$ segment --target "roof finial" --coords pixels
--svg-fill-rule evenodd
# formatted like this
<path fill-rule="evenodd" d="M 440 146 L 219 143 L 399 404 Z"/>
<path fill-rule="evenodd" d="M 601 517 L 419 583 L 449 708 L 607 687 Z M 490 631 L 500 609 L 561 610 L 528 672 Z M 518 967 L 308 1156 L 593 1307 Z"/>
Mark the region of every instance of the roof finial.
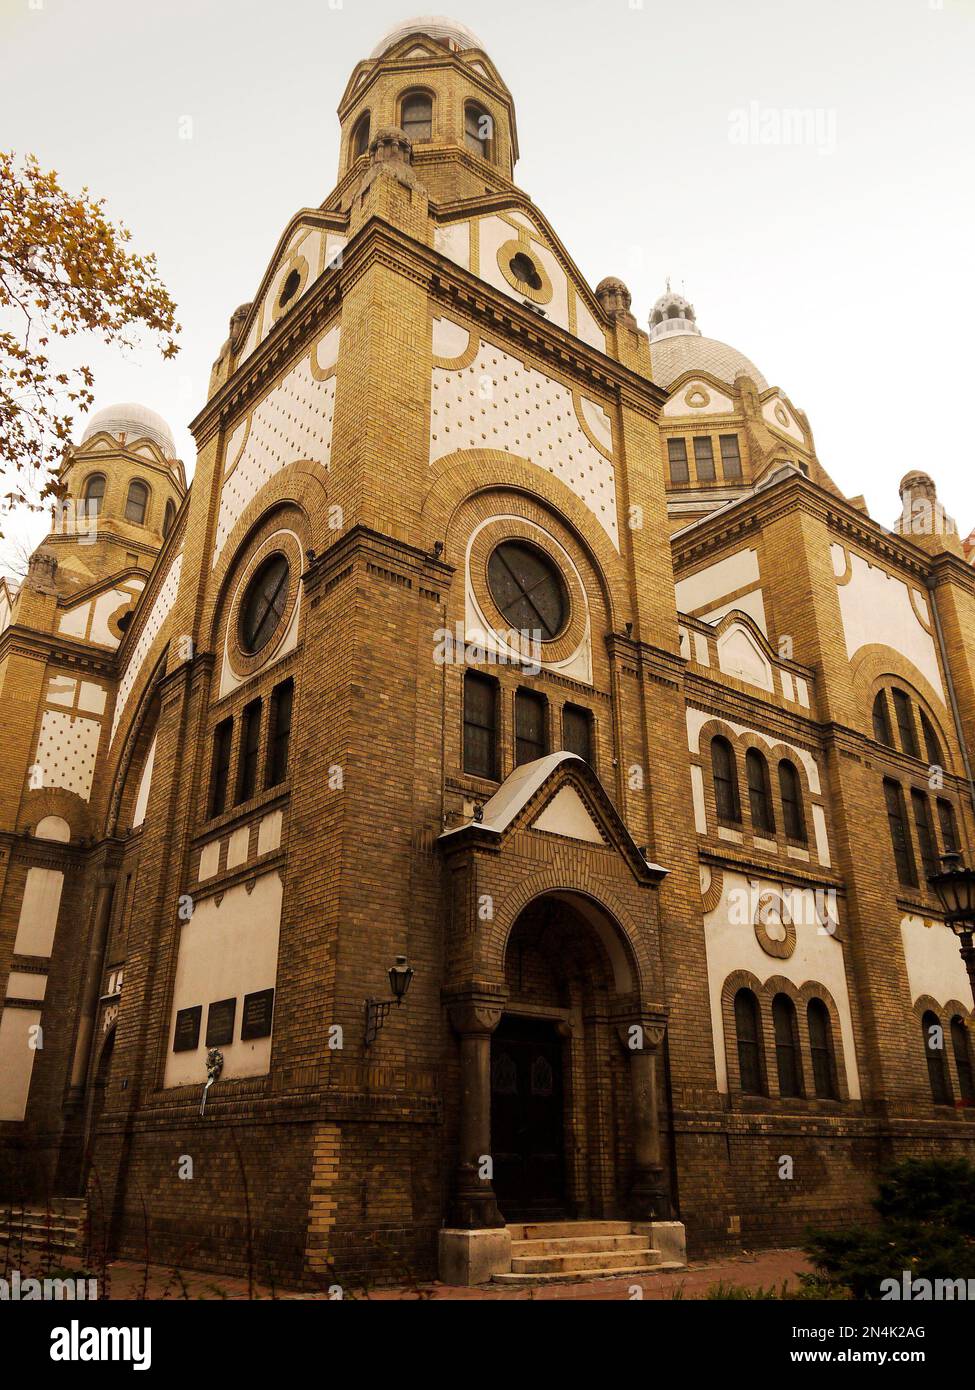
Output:
<path fill-rule="evenodd" d="M 671 293 L 671 278 L 669 274 L 666 277 L 666 293 Z"/>

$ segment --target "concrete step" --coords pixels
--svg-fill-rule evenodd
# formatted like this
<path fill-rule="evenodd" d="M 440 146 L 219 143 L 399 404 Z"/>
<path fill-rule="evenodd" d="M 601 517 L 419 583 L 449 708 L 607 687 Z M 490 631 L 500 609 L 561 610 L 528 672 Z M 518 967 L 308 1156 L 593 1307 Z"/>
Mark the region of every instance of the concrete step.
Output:
<path fill-rule="evenodd" d="M 626 1221 L 614 1221 L 585 1220 L 578 1221 L 507 1223 L 513 1241 L 541 1239 L 547 1240 L 595 1236 L 627 1236 L 631 1234 L 631 1224 Z"/>
<path fill-rule="evenodd" d="M 542 1256 L 512 1257 L 511 1274 L 532 1274 L 597 1273 L 607 1269 L 618 1269 L 622 1267 L 631 1272 L 644 1271 L 653 1268 L 659 1261 L 659 1252 L 648 1248 L 621 1252 L 613 1250 L 582 1253 L 551 1254 Z"/>
<path fill-rule="evenodd" d="M 598 1235 L 540 1239 L 521 1239 L 512 1241 L 512 1256 L 517 1257 L 595 1253 L 603 1253 L 613 1251 L 640 1251 L 646 1249 L 646 1236 L 628 1234 L 624 1235 Z"/>
<path fill-rule="evenodd" d="M 515 1272 L 494 1274 L 492 1278 L 493 1283 L 527 1286 L 551 1284 L 565 1284 L 585 1282 L 597 1279 L 626 1278 L 638 1278 L 672 1269 L 684 1268 L 682 1266 L 655 1264 L 646 1268 L 622 1264 L 602 1269 L 540 1273 Z"/>
<path fill-rule="evenodd" d="M 0 1231 L 0 1249 L 17 1250 L 21 1249 L 44 1250 L 53 1250 L 65 1252 L 74 1252 L 80 1250 L 80 1241 L 73 1237 L 59 1236 L 52 1234 L 33 1234 L 16 1231 L 9 1234 Z"/>

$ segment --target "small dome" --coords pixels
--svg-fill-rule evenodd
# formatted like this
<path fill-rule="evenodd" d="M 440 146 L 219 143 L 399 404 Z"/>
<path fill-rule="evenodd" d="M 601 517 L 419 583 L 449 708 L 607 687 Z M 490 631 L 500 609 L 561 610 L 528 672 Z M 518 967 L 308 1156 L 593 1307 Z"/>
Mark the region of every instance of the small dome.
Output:
<path fill-rule="evenodd" d="M 97 412 L 88 420 L 80 441 L 82 445 L 97 433 L 104 432 L 116 437 L 124 434 L 129 442 L 145 437 L 157 445 L 167 458 L 176 458 L 174 439 L 168 425 L 159 414 L 138 403 L 123 403 L 107 407 Z"/>
<path fill-rule="evenodd" d="M 668 290 L 655 302 L 650 316 L 651 342 L 673 333 L 699 335 L 694 308 L 684 297 L 670 290 L 668 282 Z"/>
<path fill-rule="evenodd" d="M 414 33 L 422 33 L 451 48 L 462 49 L 474 48 L 483 50 L 483 45 L 476 35 L 466 26 L 448 17 L 427 15 L 416 17 L 396 25 L 385 34 L 369 56 L 371 60 L 378 59 L 400 40 Z"/>

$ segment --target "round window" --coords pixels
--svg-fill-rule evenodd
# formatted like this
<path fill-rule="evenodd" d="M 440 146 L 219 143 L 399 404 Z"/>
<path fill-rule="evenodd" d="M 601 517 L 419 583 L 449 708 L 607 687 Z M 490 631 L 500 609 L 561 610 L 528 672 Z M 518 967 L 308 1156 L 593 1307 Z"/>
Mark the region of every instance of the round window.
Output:
<path fill-rule="evenodd" d="M 509 267 L 514 278 L 521 284 L 536 291 L 540 291 L 543 287 L 543 282 L 531 257 L 523 252 L 519 252 L 514 255 L 509 263 Z"/>
<path fill-rule="evenodd" d="M 266 647 L 279 627 L 285 612 L 289 588 L 290 566 L 284 555 L 278 553 L 271 556 L 260 565 L 247 587 L 240 610 L 238 633 L 240 646 L 247 655 L 255 655 Z"/>
<path fill-rule="evenodd" d="M 296 269 L 292 269 L 286 278 L 279 299 L 279 307 L 283 307 L 294 295 L 297 291 L 299 287 L 301 279 L 300 272 Z"/>
<path fill-rule="evenodd" d="M 541 550 L 527 543 L 507 540 L 493 551 L 488 563 L 488 582 L 492 598 L 500 612 L 513 629 L 540 635 L 541 640 L 553 640 L 564 627 L 568 613 L 568 596 L 563 579 L 557 568 Z"/>

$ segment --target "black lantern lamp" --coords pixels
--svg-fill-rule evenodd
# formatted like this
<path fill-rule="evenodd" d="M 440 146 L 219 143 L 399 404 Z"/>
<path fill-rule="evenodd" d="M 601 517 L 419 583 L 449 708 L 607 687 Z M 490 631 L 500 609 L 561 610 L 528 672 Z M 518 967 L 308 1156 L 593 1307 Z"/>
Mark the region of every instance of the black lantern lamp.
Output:
<path fill-rule="evenodd" d="M 972 991 L 975 999 L 975 943 L 972 936 L 975 931 L 975 870 L 964 866 L 959 852 L 952 852 L 942 856 L 943 869 L 940 873 L 930 876 L 927 881 L 939 898 L 945 914 L 945 922 L 959 938 L 961 956 L 966 966 Z"/>
<path fill-rule="evenodd" d="M 380 1001 L 367 998 L 365 1005 L 366 1012 L 364 1044 L 368 1048 L 374 1041 L 385 1022 L 394 999 L 397 1005 L 401 1005 L 414 976 L 414 970 L 409 965 L 405 956 L 396 956 L 394 965 L 387 972 L 391 992 L 393 1000 Z"/>

